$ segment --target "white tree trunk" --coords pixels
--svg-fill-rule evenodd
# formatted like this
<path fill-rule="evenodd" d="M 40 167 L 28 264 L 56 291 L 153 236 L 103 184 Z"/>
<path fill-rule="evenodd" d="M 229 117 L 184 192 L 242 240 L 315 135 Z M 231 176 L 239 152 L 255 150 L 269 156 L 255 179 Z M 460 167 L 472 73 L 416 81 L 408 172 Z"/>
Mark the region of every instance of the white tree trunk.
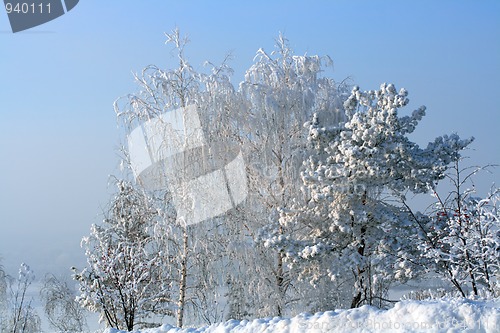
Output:
<path fill-rule="evenodd" d="M 184 311 L 185 303 L 186 284 L 187 272 L 187 265 L 188 243 L 188 237 L 186 228 L 185 226 L 183 237 L 183 250 L 181 264 L 180 273 L 179 290 L 179 294 L 177 314 L 177 326 L 182 328 L 183 322 Z"/>

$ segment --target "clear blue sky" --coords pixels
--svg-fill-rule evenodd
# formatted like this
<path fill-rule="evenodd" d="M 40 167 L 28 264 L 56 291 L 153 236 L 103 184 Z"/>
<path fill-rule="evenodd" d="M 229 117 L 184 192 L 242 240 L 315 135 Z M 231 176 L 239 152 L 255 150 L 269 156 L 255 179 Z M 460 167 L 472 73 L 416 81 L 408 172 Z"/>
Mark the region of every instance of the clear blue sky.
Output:
<path fill-rule="evenodd" d="M 195 67 L 201 67 L 204 60 L 220 62 L 229 51 L 234 55 L 235 83 L 240 81 L 258 49 L 272 50 L 276 36 L 283 31 L 297 54 L 330 55 L 335 67 L 328 74 L 340 81 L 349 77 L 364 90 L 375 89 L 384 81 L 409 89 L 411 103 L 408 112 L 423 104 L 427 106 L 428 114 L 421 123 L 414 137 L 421 145 L 441 134 L 455 132 L 464 137 L 476 136 L 470 160 L 475 164 L 500 163 L 500 104 L 498 100 L 500 85 L 500 1 L 373 1 L 123 1 L 82 0 L 71 12 L 55 20 L 25 32 L 12 34 L 5 11 L 0 11 L 0 255 L 9 273 L 14 274 L 21 261 L 30 264 L 40 278 L 46 271 L 61 272 L 73 265 L 82 267 L 84 258 L 79 246 L 82 236 L 88 235 L 91 223 L 100 223 L 100 215 L 109 198 L 108 175 L 119 175 L 116 149 L 120 141 L 112 105 L 116 98 L 137 90 L 131 74 L 150 64 L 166 67 L 176 66 L 163 33 L 178 27 L 192 39 L 187 54 Z M 480 190 L 485 191 L 493 181 L 500 181 L 498 168 L 494 174 L 481 179 Z"/>

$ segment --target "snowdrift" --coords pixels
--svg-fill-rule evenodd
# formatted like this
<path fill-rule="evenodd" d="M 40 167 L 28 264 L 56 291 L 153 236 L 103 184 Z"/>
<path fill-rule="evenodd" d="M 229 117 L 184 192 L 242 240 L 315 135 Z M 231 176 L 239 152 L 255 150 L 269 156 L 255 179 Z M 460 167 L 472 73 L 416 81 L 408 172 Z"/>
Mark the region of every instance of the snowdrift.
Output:
<path fill-rule="evenodd" d="M 301 314 L 292 318 L 273 318 L 237 321 L 233 320 L 226 322 L 198 328 L 188 328 L 180 329 L 167 324 L 155 329 L 147 329 L 135 332 L 148 333 L 226 333 L 230 332 L 243 333 L 261 333 L 268 332 L 279 333 L 328 332 L 419 332 L 481 332 L 496 333 L 500 332 L 500 299 L 493 301 L 474 301 L 462 299 L 441 299 L 437 300 L 421 301 L 409 300 L 396 303 L 394 307 L 388 310 L 382 310 L 375 307 L 365 306 L 355 309 L 329 311 L 312 315 L 308 314 Z M 122 332 L 114 329 L 108 329 L 104 333 L 117 333 Z"/>

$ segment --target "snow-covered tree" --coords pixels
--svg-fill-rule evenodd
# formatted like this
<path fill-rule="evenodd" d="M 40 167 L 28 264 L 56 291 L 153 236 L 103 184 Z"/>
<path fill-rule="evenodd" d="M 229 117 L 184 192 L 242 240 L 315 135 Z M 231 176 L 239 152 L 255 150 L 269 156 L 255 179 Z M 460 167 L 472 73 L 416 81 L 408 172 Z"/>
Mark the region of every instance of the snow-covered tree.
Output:
<path fill-rule="evenodd" d="M 82 332 L 86 326 L 86 312 L 76 301 L 76 291 L 68 285 L 69 284 L 53 275 L 47 275 L 43 282 L 40 294 L 46 316 L 51 326 L 61 332 Z"/>
<path fill-rule="evenodd" d="M 219 313 L 210 309 L 218 300 L 213 299 L 210 292 L 219 289 L 224 280 L 224 255 L 219 248 L 216 252 L 211 246 L 229 238 L 217 232 L 207 236 L 205 231 L 214 220 L 190 225 L 181 214 L 183 205 L 192 211 L 190 193 L 187 184 L 193 178 L 193 174 L 209 173 L 209 169 L 214 168 L 214 161 L 222 161 L 231 154 L 234 143 L 229 141 L 236 136 L 229 131 L 237 131 L 234 114 L 242 103 L 236 102 L 237 96 L 229 78 L 231 70 L 226 64 L 228 57 L 219 67 L 207 62 L 209 73 L 197 72 L 189 63 L 185 55 L 185 49 L 188 39 L 181 36 L 177 29 L 171 33 L 166 34 L 168 44 L 173 44 L 177 52 L 178 67 L 166 70 L 151 65 L 135 77 L 141 91 L 116 101 L 115 108 L 118 118 L 127 134 L 151 120 L 158 119 L 174 110 L 180 110 L 181 117 L 186 117 L 187 110 L 195 109 L 200 122 L 204 145 L 195 149 L 185 149 L 193 138 L 188 136 L 189 129 L 182 135 L 184 142 L 178 142 L 178 147 L 184 149 L 185 154 L 176 161 L 178 169 L 172 173 L 172 164 L 162 162 L 157 164 L 158 173 L 149 178 L 149 184 L 136 174 L 137 183 L 164 203 L 161 209 L 162 223 L 156 225 L 155 237 L 163 244 L 164 250 L 172 259 L 167 265 L 175 281 L 173 295 L 177 296 L 176 313 L 177 326 L 181 327 L 185 322 L 185 317 L 189 315 L 192 321 L 194 317 L 213 318 L 208 313 Z M 160 133 L 156 139 L 160 145 L 168 145 L 173 138 L 165 133 Z M 133 170 L 128 154 L 125 149 L 124 165 Z M 166 198 L 177 198 L 175 207 L 168 203 Z"/>
<path fill-rule="evenodd" d="M 33 299 L 29 297 L 27 293 L 35 278 L 34 273 L 27 264 L 22 263 L 19 269 L 19 273 L 17 279 L 8 276 L 4 274 L 3 276 L 7 281 L 8 291 L 6 299 L 7 305 L 4 313 L 3 320 L 0 316 L 0 332 L 23 333 L 33 333 L 41 331 L 41 321 L 32 304 Z"/>
<path fill-rule="evenodd" d="M 474 296 L 498 296 L 498 278 L 500 262 L 500 190 L 495 188 L 484 198 L 476 197 L 474 188 L 468 186 L 473 185 L 471 177 L 475 175 L 481 168 L 460 168 L 460 159 L 457 159 L 447 175 L 452 185 L 450 193 L 445 196 L 440 195 L 435 188 L 432 193 L 436 200 L 429 214 L 425 215 L 421 214 L 415 216 L 415 220 L 418 224 L 419 243 L 420 253 L 428 270 L 449 281 L 462 297 L 466 297 L 469 292 Z"/>
<path fill-rule="evenodd" d="M 164 316 L 172 313 L 173 308 L 170 296 L 172 280 L 164 266 L 171 260 L 159 249 L 152 236 L 152 229 L 159 213 L 151 200 L 144 192 L 125 181 L 117 181 L 118 191 L 114 199 L 109 213 L 101 225 L 92 225 L 90 235 L 83 238 L 82 245 L 85 249 L 88 266 L 81 271 L 75 273 L 74 278 L 80 283 L 80 294 L 77 299 L 88 310 L 101 313 L 101 320 L 111 327 L 122 329 L 132 330 L 136 325 L 141 326 L 146 325 L 148 319 L 154 315 Z"/>
<path fill-rule="evenodd" d="M 278 247 L 286 253 L 289 261 L 297 265 L 304 265 L 304 272 L 314 283 L 326 273 L 341 288 L 351 290 L 350 300 L 344 299 L 340 305 L 354 307 L 382 300 L 391 282 L 395 279 L 402 281 L 413 277 L 413 268 L 408 256 L 411 227 L 410 214 L 400 205 L 395 202 L 408 191 L 423 193 L 444 177 L 448 166 L 471 140 L 462 140 L 456 135 L 439 137 L 423 149 L 408 138 L 424 115 L 425 108 L 421 107 L 408 116 L 398 116 L 399 109 L 408 104 L 407 92 L 403 89 L 398 92 L 392 84 L 382 84 L 379 90 L 364 92 L 355 87 L 344 105 L 346 120 L 338 125 L 322 124 L 317 115 L 306 125 L 309 129 L 309 139 L 316 151 L 305 163 L 305 170 L 302 174 L 305 192 L 309 199 L 307 203 L 282 211 L 280 225 L 295 227 L 300 226 L 300 231 L 291 237 L 277 233 L 267 241 L 270 246 Z"/>
<path fill-rule="evenodd" d="M 7 275 L 2 265 L 0 263 L 0 328 L 2 328 L 6 319 L 7 301 Z"/>
<path fill-rule="evenodd" d="M 262 246 L 263 234 L 257 235 L 257 229 L 275 227 L 280 234 L 285 226 L 278 223 L 280 209 L 287 209 L 293 200 L 301 200 L 300 185 L 300 169 L 302 162 L 308 155 L 307 134 L 302 125 L 316 113 L 323 119 L 335 123 L 342 119 L 342 101 L 347 97 L 343 95 L 344 85 L 340 85 L 323 73 L 332 63 L 329 57 L 295 55 L 285 37 L 281 34 L 277 40 L 276 49 L 270 54 L 261 49 L 257 53 L 254 63 L 246 72 L 244 81 L 240 83 L 239 90 L 247 107 L 241 115 L 242 121 L 241 137 L 247 158 L 247 170 L 250 181 L 250 193 L 248 213 L 252 231 L 258 240 L 257 247 Z M 256 250 L 255 254 L 261 267 L 256 269 L 263 271 L 258 275 L 267 277 L 259 282 L 263 285 L 259 289 L 262 294 L 270 294 L 258 301 L 262 309 L 267 309 L 262 315 L 283 315 L 295 296 L 290 293 L 293 282 L 296 278 L 287 268 L 283 261 L 284 257 L 283 251 L 264 247 Z M 269 262 L 269 266 L 261 265 Z"/>

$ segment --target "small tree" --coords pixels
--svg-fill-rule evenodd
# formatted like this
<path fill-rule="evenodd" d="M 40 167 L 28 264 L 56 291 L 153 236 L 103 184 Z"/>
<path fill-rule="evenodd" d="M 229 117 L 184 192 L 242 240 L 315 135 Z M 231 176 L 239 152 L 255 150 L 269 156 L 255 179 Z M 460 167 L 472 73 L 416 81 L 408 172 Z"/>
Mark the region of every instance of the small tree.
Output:
<path fill-rule="evenodd" d="M 53 275 L 47 275 L 44 281 L 40 294 L 43 304 L 45 313 L 51 326 L 61 332 L 82 332 L 86 326 L 86 313 L 76 301 L 76 292 L 64 281 L 62 281 Z"/>
<path fill-rule="evenodd" d="M 430 214 L 415 216 L 420 228 L 420 233 L 419 245 L 422 257 L 428 270 L 436 273 L 444 279 L 450 281 L 453 286 L 463 297 L 467 297 L 468 289 L 476 297 L 480 295 L 498 296 L 498 276 L 500 264 L 500 216 L 499 212 L 500 190 L 495 188 L 484 198 L 474 197 L 475 190 L 467 187 L 471 182 L 471 178 L 482 168 L 460 169 L 460 159 L 457 158 L 447 176 L 451 183 L 452 189 L 448 195 L 443 197 L 434 189 L 432 193 L 436 201 Z"/>
<path fill-rule="evenodd" d="M 105 320 L 108 325 L 113 328 L 132 330 L 136 324 L 140 326 L 146 325 L 146 320 L 153 315 L 170 315 L 172 311 L 172 303 L 170 297 L 170 285 L 171 279 L 164 267 L 169 259 L 163 256 L 163 252 L 159 251 L 151 236 L 153 224 L 157 216 L 157 211 L 145 194 L 125 181 L 117 181 L 118 192 L 113 202 L 110 213 L 101 226 L 93 225 L 90 236 L 84 238 L 82 242 L 87 257 L 88 267 L 80 272 L 75 272 L 74 278 L 80 283 L 80 295 L 78 299 L 81 305 L 90 310 L 101 312 L 101 320 Z"/>
<path fill-rule="evenodd" d="M 7 298 L 9 302 L 4 320 L 4 322 L 0 322 L 0 330 L 3 332 L 18 333 L 32 333 L 41 331 L 41 322 L 40 318 L 32 306 L 32 299 L 29 298 L 27 294 L 29 288 L 35 279 L 35 275 L 28 265 L 23 263 L 20 267 L 19 274 L 17 279 L 11 278 L 7 276 L 7 284 L 10 290 L 10 294 Z"/>
<path fill-rule="evenodd" d="M 410 217 L 407 211 L 395 202 L 407 191 L 418 193 L 426 192 L 437 181 L 443 178 L 448 165 L 471 140 L 459 140 L 457 135 L 439 137 L 424 150 L 406 136 L 413 132 L 425 112 L 424 106 L 418 109 L 410 116 L 398 117 L 398 109 L 408 105 L 407 92 L 403 89 L 398 92 L 393 85 L 383 84 L 378 91 L 361 92 L 356 86 L 345 103 L 346 121 L 334 126 L 321 126 L 317 116 L 309 123 L 309 138 L 316 151 L 306 162 L 302 177 L 309 200 L 306 205 L 283 211 L 280 222 L 286 226 L 300 226 L 300 232 L 294 237 L 281 237 L 277 235 L 268 242 L 273 246 L 279 246 L 288 254 L 289 260 L 295 263 L 306 263 L 304 270 L 313 280 L 322 278 L 322 269 L 340 286 L 352 290 L 352 297 L 349 303 L 341 304 L 355 307 L 383 300 L 390 284 L 395 279 L 402 281 L 412 277 L 413 271 L 409 263 L 407 251 L 411 247 L 407 242 L 411 231 Z"/>
<path fill-rule="evenodd" d="M 8 288 L 7 280 L 7 276 L 2 265 L 0 265 L 0 328 L 1 330 L 4 326 L 7 314 L 6 312 L 7 310 L 7 286 Z"/>

